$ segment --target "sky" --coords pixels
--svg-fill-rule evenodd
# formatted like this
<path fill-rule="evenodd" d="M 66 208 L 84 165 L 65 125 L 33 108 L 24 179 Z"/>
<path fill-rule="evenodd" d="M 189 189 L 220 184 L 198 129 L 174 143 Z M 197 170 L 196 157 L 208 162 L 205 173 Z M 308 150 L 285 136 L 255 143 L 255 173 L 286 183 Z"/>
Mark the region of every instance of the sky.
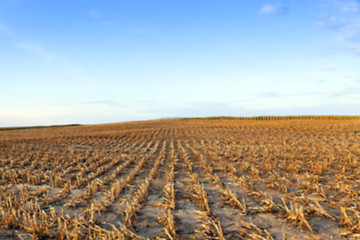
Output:
<path fill-rule="evenodd" d="M 72 123 L 89 124 L 177 117 L 282 115 L 360 115 L 360 0 L 253 0 L 249 1 L 233 0 L 38 0 L 0 0 L 0 127 L 15 126 L 66 124 Z"/>

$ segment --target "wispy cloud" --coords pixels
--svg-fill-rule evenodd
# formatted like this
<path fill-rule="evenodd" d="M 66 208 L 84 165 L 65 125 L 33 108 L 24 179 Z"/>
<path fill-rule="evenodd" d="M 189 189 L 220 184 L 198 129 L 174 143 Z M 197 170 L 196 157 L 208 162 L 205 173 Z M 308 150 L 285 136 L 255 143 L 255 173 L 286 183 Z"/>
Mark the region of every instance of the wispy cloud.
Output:
<path fill-rule="evenodd" d="M 101 15 L 98 10 L 94 9 L 90 10 L 87 12 L 87 14 L 88 16 L 92 18 L 97 18 L 101 16 Z"/>
<path fill-rule="evenodd" d="M 336 32 L 336 36 L 338 43 L 338 49 L 358 54 L 360 53 L 360 2 L 356 1 L 333 0 L 328 2 L 328 4 L 322 7 L 322 13 L 320 19 L 317 23 L 318 26 L 326 30 L 330 30 Z M 326 15 L 327 11 L 331 13 L 331 16 Z"/>
<path fill-rule="evenodd" d="M 110 21 L 104 21 L 99 24 L 102 26 L 107 26 L 112 25 L 112 22 Z"/>
<path fill-rule="evenodd" d="M 337 91 L 330 94 L 330 96 L 335 97 L 351 96 L 355 96 L 360 97 L 360 87 L 350 87 L 342 89 L 341 89 Z"/>
<path fill-rule="evenodd" d="M 153 34 L 154 32 L 154 31 L 149 29 L 133 28 L 134 29 L 130 29 L 131 33 L 138 35 L 142 35 Z"/>
<path fill-rule="evenodd" d="M 355 18 L 348 24 L 343 28 L 342 36 L 343 37 L 339 39 L 341 40 L 355 40 L 360 41 L 360 39 L 358 38 L 360 35 L 360 15 L 359 17 Z"/>
<path fill-rule="evenodd" d="M 276 4 L 269 3 L 264 5 L 263 6 L 259 12 L 262 14 L 267 14 L 272 15 L 283 16 L 288 14 L 289 8 L 286 6 L 280 3 L 274 3 Z"/>
<path fill-rule="evenodd" d="M 332 71 L 330 72 L 336 71 L 336 68 L 332 67 L 328 67 L 320 69 L 323 71 Z"/>
<path fill-rule="evenodd" d="M 356 98 L 360 98 L 360 84 L 352 84 L 352 86 L 344 87 L 340 87 L 336 90 L 328 90 L 309 92 L 295 93 L 297 94 L 291 93 L 286 93 L 273 91 L 269 92 L 259 92 L 252 95 L 254 97 L 261 103 L 260 106 L 264 106 L 270 101 L 279 101 L 279 104 L 286 106 L 296 103 L 297 104 L 303 104 L 302 99 L 311 98 L 316 101 L 310 103 L 309 105 L 313 105 L 321 103 L 320 98 L 326 102 L 330 102 L 336 98 L 341 98 L 344 100 L 349 100 Z M 286 100 L 284 103 L 284 98 Z"/>
<path fill-rule="evenodd" d="M 253 94 L 256 97 L 267 98 L 279 97 L 283 96 L 278 93 L 273 91 L 268 91 L 270 92 L 261 92 Z"/>
<path fill-rule="evenodd" d="M 341 1 L 336 4 L 340 5 L 341 10 L 344 12 L 360 13 L 360 5 L 356 2 L 352 1 L 348 2 L 341 2 Z"/>
<path fill-rule="evenodd" d="M 297 94 L 291 93 L 290 93 L 287 94 L 279 92 L 271 91 L 269 92 L 261 92 L 255 93 L 254 92 L 253 97 L 260 98 L 295 98 L 299 97 L 316 96 L 323 96 L 327 94 L 324 92 L 311 92 L 295 93 Z"/>
<path fill-rule="evenodd" d="M 96 100 L 92 101 L 86 101 L 80 102 L 80 104 L 93 105 L 100 105 L 114 107 L 128 107 L 128 105 L 120 102 L 119 101 L 105 100 Z"/>
<path fill-rule="evenodd" d="M 64 63 L 69 63 L 69 61 L 63 57 L 56 54 L 51 53 L 45 50 L 41 47 L 37 45 L 24 43 L 18 43 L 14 45 L 24 51 L 37 56 L 41 58 L 46 61 L 51 61 L 55 60 Z"/>
<path fill-rule="evenodd" d="M 87 10 L 86 15 L 89 17 L 97 21 L 99 21 L 98 25 L 101 26 L 107 26 L 112 25 L 112 21 L 111 21 L 104 19 L 103 15 L 97 10 L 95 9 L 93 9 L 88 11 Z"/>
<path fill-rule="evenodd" d="M 12 36 L 13 35 L 8 27 L 4 24 L 0 22 L 0 34 L 8 36 Z"/>
<path fill-rule="evenodd" d="M 345 45 L 340 47 L 340 49 L 351 53 L 360 54 L 360 43 L 351 43 L 347 45 Z"/>
<path fill-rule="evenodd" d="M 335 16 L 331 16 L 330 18 L 323 19 L 318 21 L 317 24 L 318 26 L 323 28 L 326 29 L 331 30 L 338 31 L 345 27 L 347 23 L 347 22 L 344 18 L 340 18 Z"/>

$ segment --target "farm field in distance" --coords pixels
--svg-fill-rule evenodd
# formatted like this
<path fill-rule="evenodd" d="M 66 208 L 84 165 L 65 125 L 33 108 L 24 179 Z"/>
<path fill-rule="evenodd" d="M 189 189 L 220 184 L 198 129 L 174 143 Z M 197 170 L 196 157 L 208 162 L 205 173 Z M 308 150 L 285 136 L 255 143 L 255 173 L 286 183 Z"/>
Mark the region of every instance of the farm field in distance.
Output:
<path fill-rule="evenodd" d="M 0 130 L 0 239 L 320 239 L 360 239 L 360 117 L 335 117 L 298 118 L 198 119 L 160 120 L 49 128 Z"/>

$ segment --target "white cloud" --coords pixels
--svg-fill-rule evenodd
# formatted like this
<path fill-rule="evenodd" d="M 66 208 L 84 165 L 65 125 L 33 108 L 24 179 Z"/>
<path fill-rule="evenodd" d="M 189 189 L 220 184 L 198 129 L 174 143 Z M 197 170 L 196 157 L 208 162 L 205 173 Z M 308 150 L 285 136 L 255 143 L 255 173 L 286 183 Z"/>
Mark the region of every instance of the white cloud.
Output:
<path fill-rule="evenodd" d="M 289 9 L 285 6 L 279 3 L 274 4 L 268 3 L 269 4 L 265 4 L 260 10 L 261 15 L 262 14 L 279 15 L 285 15 L 287 14 Z"/>

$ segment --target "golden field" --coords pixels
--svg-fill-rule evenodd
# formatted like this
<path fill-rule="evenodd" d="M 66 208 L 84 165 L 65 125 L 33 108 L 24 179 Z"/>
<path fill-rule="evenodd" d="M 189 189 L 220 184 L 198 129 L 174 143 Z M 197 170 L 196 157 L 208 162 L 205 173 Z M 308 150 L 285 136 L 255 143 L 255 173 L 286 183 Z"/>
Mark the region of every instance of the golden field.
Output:
<path fill-rule="evenodd" d="M 197 239 L 360 239 L 360 117 L 269 118 L 225 118 L 177 120 L 163 120 L 51 128 L 17 129 L 0 129 L 0 239 Z"/>

